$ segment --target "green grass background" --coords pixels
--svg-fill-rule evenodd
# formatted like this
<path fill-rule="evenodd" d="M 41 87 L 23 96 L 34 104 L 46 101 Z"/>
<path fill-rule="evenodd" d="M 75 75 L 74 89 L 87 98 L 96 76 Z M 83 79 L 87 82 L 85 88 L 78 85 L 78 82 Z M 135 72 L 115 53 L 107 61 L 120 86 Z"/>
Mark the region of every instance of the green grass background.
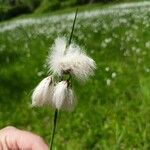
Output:
<path fill-rule="evenodd" d="M 91 56 L 96 61 L 97 67 L 95 74 L 87 83 L 79 83 L 74 81 L 73 86 L 78 102 L 75 110 L 71 113 L 60 111 L 59 116 L 57 130 L 54 143 L 54 150 L 70 150 L 74 149 L 79 150 L 132 150 L 146 150 L 150 149 L 150 94 L 150 41 L 150 3 L 145 5 L 137 7 L 135 2 L 135 7 L 131 8 L 128 6 L 121 8 L 117 5 L 102 7 L 98 5 L 93 5 L 93 7 L 81 7 L 78 17 L 74 34 L 73 40 L 86 50 L 87 54 Z M 53 116 L 54 110 L 48 107 L 42 108 L 31 108 L 31 96 L 34 88 L 42 79 L 48 75 L 45 62 L 48 52 L 56 37 L 64 35 L 69 38 L 74 13 L 74 9 L 70 10 L 37 16 L 30 16 L 20 17 L 11 21 L 7 21 L 0 23 L 0 129 L 8 125 L 12 125 L 18 128 L 31 131 L 41 136 L 49 143 L 51 135 L 53 123 Z M 28 23 L 31 19 L 39 20 L 39 22 L 31 21 L 31 24 L 23 23 L 25 19 Z M 112 79 L 112 73 L 116 73 L 116 77 Z M 17 25 L 12 29 L 6 28 Z M 109 86 L 107 80 L 111 81 Z M 106 68 L 109 68 L 108 72 Z"/>

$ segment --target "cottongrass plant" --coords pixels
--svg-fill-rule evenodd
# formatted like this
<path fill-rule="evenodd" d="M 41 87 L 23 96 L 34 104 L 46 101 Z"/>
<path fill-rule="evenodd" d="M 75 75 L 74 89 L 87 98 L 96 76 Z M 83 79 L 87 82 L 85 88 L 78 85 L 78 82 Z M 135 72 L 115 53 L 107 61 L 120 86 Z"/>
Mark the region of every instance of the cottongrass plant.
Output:
<path fill-rule="evenodd" d="M 73 110 L 73 109 L 75 105 L 75 98 L 73 90 L 71 80 L 73 75 L 77 80 L 82 81 L 86 81 L 90 76 L 94 75 L 94 71 L 96 67 L 96 65 L 93 59 L 86 55 L 79 46 L 74 43 L 71 43 L 72 38 L 76 19 L 78 10 L 77 9 L 75 16 L 70 36 L 68 43 L 65 37 L 58 37 L 55 41 L 51 49 L 47 59 L 48 68 L 50 73 L 51 71 L 51 75 L 43 79 L 38 85 L 35 89 L 32 95 L 32 105 L 35 106 L 39 106 L 50 105 L 55 109 L 54 118 L 54 126 L 51 139 L 50 146 L 50 150 L 52 150 L 53 142 L 56 128 L 58 113 L 61 109 L 64 110 L 69 111 Z M 57 76 L 59 80 L 56 80 L 56 76 Z"/>

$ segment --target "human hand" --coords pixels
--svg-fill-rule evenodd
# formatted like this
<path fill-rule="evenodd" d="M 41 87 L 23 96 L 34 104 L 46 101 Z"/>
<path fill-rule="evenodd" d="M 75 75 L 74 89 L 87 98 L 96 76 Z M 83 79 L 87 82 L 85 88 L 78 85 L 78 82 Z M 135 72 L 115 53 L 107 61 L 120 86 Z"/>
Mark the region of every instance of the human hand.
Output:
<path fill-rule="evenodd" d="M 48 150 L 48 146 L 45 143 L 42 138 L 36 135 L 29 132 L 20 130 L 13 127 L 7 127 L 1 130 L 0 131 L 0 150 Z"/>

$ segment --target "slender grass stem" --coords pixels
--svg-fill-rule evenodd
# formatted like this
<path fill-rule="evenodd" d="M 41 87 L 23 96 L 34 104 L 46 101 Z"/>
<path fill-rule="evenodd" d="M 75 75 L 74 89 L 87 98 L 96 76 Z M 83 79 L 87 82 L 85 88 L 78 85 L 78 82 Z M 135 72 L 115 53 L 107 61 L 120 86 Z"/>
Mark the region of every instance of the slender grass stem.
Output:
<path fill-rule="evenodd" d="M 51 139 L 50 146 L 50 150 L 52 150 L 53 144 L 55 133 L 57 123 L 58 113 L 58 109 L 55 109 L 54 118 L 54 125 Z M 76 11 L 73 23 L 71 32 L 70 37 L 68 43 L 68 47 L 71 43 L 71 42 L 74 30 L 76 20 L 78 11 L 78 7 L 76 10 Z M 61 82 L 63 79 L 63 74 L 62 77 L 60 77 Z M 71 78 L 71 76 L 70 76 L 68 80 L 72 79 Z"/>
<path fill-rule="evenodd" d="M 71 32 L 68 44 L 69 46 L 71 43 L 71 42 L 74 30 L 76 20 L 78 12 L 78 8 L 77 7 L 76 11 L 73 23 Z"/>
<path fill-rule="evenodd" d="M 50 150 L 52 150 L 53 143 L 56 129 L 57 121 L 58 113 L 58 109 L 55 109 L 54 118 L 54 125 L 52 134 L 50 146 Z"/>

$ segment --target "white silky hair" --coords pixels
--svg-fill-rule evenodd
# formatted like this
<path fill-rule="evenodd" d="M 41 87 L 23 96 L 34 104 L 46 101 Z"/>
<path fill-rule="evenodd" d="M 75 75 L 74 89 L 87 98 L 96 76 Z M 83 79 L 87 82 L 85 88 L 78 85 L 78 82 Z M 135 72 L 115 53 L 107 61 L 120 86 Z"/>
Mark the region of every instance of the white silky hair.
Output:
<path fill-rule="evenodd" d="M 32 106 L 39 106 L 48 105 L 52 103 L 52 98 L 54 85 L 53 82 L 53 77 L 51 76 L 47 76 L 49 77 L 44 78 L 37 86 L 34 90 L 33 94 L 32 95 Z"/>
<path fill-rule="evenodd" d="M 68 71 L 72 74 L 78 79 L 83 80 L 85 80 L 90 76 L 94 74 L 94 71 L 96 67 L 95 61 L 84 53 L 79 46 L 75 44 L 71 44 L 68 48 L 66 48 L 67 42 L 65 38 L 63 36 L 62 38 L 58 38 L 55 40 L 55 44 L 53 46 L 51 50 L 52 50 L 48 58 L 48 62 L 49 68 L 54 73 L 60 75 L 61 75 L 62 72 L 66 72 Z"/>
<path fill-rule="evenodd" d="M 81 50 L 80 47 L 74 44 L 71 44 L 68 49 L 67 53 L 63 61 L 64 66 L 66 66 L 63 68 L 67 70 L 67 66 L 71 71 L 71 74 L 75 75 L 76 78 L 83 80 L 85 80 L 90 76 L 94 74 L 94 70 L 96 67 L 94 60 L 87 56 L 84 52 L 84 51 Z"/>
<path fill-rule="evenodd" d="M 61 73 L 60 64 L 65 52 L 66 48 L 66 40 L 63 36 L 62 38 L 58 37 L 55 41 L 51 49 L 50 50 L 50 51 L 47 61 L 50 71 L 51 71 L 55 74 L 57 74 L 61 75 Z"/>
<path fill-rule="evenodd" d="M 62 81 L 60 82 L 55 86 L 54 91 L 52 102 L 53 103 L 53 107 L 54 107 L 59 110 L 61 109 L 70 111 L 73 110 L 75 103 L 74 93 L 73 93 L 72 89 L 71 89 L 67 87 L 67 83 L 66 81 Z"/>

